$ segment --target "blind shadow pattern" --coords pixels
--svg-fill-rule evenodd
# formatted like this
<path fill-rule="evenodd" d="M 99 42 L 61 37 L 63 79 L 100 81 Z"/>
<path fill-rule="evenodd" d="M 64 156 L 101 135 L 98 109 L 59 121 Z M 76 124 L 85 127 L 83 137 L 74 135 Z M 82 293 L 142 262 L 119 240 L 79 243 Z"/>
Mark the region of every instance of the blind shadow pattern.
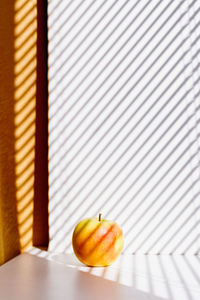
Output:
<path fill-rule="evenodd" d="M 115 220 L 122 226 L 125 237 L 125 252 L 134 253 L 199 253 L 200 243 L 200 216 L 199 212 L 200 198 L 200 4 L 197 0 L 177 1 L 119 1 L 115 0 L 89 1 L 56 1 L 48 0 L 49 104 L 49 199 L 50 250 L 61 252 L 71 252 L 71 237 L 75 225 L 80 219 L 97 215 L 100 211 L 106 218 Z"/>
<path fill-rule="evenodd" d="M 117 261 L 111 267 L 97 268 L 88 267 L 82 264 L 75 259 L 73 254 L 58 254 L 42 251 L 37 248 L 32 248 L 27 251 L 32 256 L 46 260 L 50 260 L 65 266 L 66 270 L 69 272 L 68 268 L 74 269 L 84 273 L 89 278 L 92 276 L 109 282 L 113 282 L 117 283 L 115 287 L 117 292 L 114 296 L 109 294 L 109 299 L 113 298 L 118 299 L 116 295 L 121 295 L 120 291 L 122 286 L 130 288 L 131 293 L 128 299 L 149 299 L 153 300 L 160 299 L 165 299 L 176 300 L 181 298 L 181 300 L 199 300 L 200 292 L 200 275 L 198 271 L 200 264 L 200 257 L 193 255 L 136 255 L 121 255 Z M 95 299 L 97 288 L 94 288 L 94 294 L 93 298 Z M 79 286 L 85 286 L 85 280 L 83 285 L 79 283 Z M 100 290 L 104 290 L 104 286 L 102 286 Z M 136 296 L 135 292 L 139 292 Z"/>
<path fill-rule="evenodd" d="M 16 178 L 15 182 L 16 188 L 16 205 L 20 250 L 23 251 L 32 245 L 33 227 L 33 204 L 34 196 L 35 146 L 35 131 L 36 109 L 36 92 L 37 66 L 36 62 L 37 50 L 37 1 L 35 0 L 28 1 L 24 0 L 17 0 L 14 4 L 14 9 L 15 13 L 14 20 L 15 25 L 14 30 L 15 39 L 14 44 L 15 51 L 14 60 L 15 63 L 14 70 L 15 77 L 14 82 L 15 91 L 14 96 L 14 110 L 15 116 L 14 120 L 15 128 L 14 134 L 15 142 L 15 174 Z"/>

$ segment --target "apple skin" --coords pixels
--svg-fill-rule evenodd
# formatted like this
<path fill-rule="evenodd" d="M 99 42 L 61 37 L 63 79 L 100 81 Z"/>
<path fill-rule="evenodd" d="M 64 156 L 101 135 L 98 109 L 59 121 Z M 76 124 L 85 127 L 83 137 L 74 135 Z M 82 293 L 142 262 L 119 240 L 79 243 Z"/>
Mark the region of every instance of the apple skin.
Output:
<path fill-rule="evenodd" d="M 84 219 L 78 223 L 74 230 L 72 238 L 72 243 L 75 255 L 82 263 L 88 266 L 100 267 L 104 267 L 112 264 L 117 258 L 120 254 L 123 248 L 124 243 L 124 239 L 122 230 L 118 224 L 112 221 L 105 220 L 100 218 Z"/>

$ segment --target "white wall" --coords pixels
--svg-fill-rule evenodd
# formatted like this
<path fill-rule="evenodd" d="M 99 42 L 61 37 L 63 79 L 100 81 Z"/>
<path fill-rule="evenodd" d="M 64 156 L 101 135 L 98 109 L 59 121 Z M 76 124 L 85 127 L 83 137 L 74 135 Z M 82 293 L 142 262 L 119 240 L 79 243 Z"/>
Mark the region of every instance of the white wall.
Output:
<path fill-rule="evenodd" d="M 122 226 L 125 236 L 125 251 L 132 253 L 136 252 L 163 253 L 198 253 L 200 245 L 200 216 L 199 212 L 200 196 L 200 54 L 200 1 L 186 1 L 156 0 L 152 1 L 82 0 L 69 1 L 59 0 L 49 0 L 48 17 L 49 55 L 49 141 L 50 203 L 49 207 L 50 235 L 50 250 L 61 252 L 71 251 L 71 237 L 75 224 L 83 218 L 95 216 L 100 212 L 107 218 L 114 220 Z"/>

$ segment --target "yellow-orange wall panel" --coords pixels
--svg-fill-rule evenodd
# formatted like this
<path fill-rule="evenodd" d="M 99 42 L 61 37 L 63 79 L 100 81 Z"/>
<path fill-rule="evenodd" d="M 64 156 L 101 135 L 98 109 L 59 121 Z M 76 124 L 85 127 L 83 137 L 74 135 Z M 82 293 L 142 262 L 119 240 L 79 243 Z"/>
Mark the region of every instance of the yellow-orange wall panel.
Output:
<path fill-rule="evenodd" d="M 45 51 L 46 43 L 44 36 L 45 14 L 45 5 L 43 1 L 39 0 L 15 0 L 7 2 L 0 0 L 0 92 L 0 265 L 33 244 L 38 245 L 43 245 L 48 243 L 48 228 L 47 197 L 48 193 L 47 144 L 47 93 Z M 41 46 L 38 55 L 38 42 Z M 45 65 L 40 66 L 41 63 Z"/>

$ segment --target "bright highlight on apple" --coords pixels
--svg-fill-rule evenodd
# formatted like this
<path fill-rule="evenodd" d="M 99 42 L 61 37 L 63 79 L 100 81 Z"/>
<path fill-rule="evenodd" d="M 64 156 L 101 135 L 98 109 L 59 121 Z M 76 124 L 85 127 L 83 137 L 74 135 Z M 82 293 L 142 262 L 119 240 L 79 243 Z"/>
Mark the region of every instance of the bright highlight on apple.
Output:
<path fill-rule="evenodd" d="M 110 265 L 117 259 L 123 249 L 124 239 L 122 230 L 119 225 L 112 221 L 101 219 L 101 213 L 98 218 L 85 219 L 79 222 L 76 226 L 73 233 L 72 240 L 73 249 L 75 254 L 80 261 L 84 264 L 88 266 L 102 267 Z"/>

